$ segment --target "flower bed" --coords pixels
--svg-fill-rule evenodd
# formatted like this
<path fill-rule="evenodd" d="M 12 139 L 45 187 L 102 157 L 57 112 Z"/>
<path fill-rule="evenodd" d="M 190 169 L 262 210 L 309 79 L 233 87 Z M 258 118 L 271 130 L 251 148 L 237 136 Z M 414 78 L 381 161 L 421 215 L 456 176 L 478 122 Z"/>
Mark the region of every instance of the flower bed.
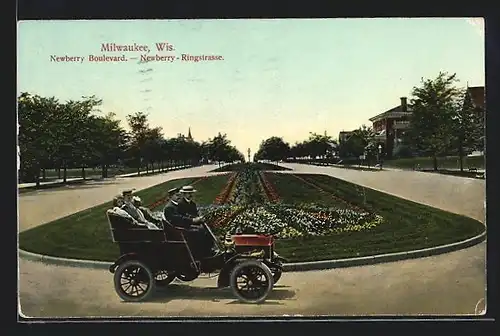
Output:
<path fill-rule="evenodd" d="M 279 202 L 280 198 L 278 194 L 272 184 L 266 177 L 265 173 L 259 171 L 259 175 L 260 181 L 269 201 L 274 202 Z"/>
<path fill-rule="evenodd" d="M 374 214 L 345 209 L 310 207 L 297 207 L 284 204 L 268 204 L 251 207 L 228 207 L 209 210 L 209 222 L 212 227 L 217 229 L 217 234 L 223 236 L 228 232 L 232 234 L 239 232 L 246 233 L 274 234 L 279 239 L 292 238 L 304 236 L 316 236 L 347 232 L 366 230 L 373 228 L 383 222 L 382 217 Z"/>
<path fill-rule="evenodd" d="M 346 232 L 368 230 L 382 223 L 382 217 L 360 208 L 356 207 L 337 197 L 338 203 L 346 204 L 348 208 L 327 206 L 318 204 L 286 204 L 282 203 L 273 185 L 267 178 L 265 173 L 250 169 L 242 169 L 237 173 L 233 174 L 226 185 L 217 198 L 215 205 L 205 207 L 199 211 L 204 216 L 216 235 L 222 237 L 227 234 L 244 233 L 254 233 L 273 234 L 279 239 L 289 239 L 298 237 L 321 236 Z M 327 193 L 315 184 L 293 174 L 302 183 L 309 185 L 313 190 L 319 190 L 323 193 Z M 328 193 L 328 197 L 335 197 Z"/>
<path fill-rule="evenodd" d="M 247 169 L 239 172 L 232 192 L 227 202 L 228 204 L 237 205 L 252 205 L 265 203 L 266 197 L 259 185 L 259 176 L 257 172 L 253 170 Z"/>
<path fill-rule="evenodd" d="M 219 205 L 225 204 L 232 193 L 232 191 L 234 188 L 235 183 L 237 179 L 238 173 L 233 173 L 228 180 L 228 181 L 224 188 L 218 195 L 215 199 L 214 204 Z"/>

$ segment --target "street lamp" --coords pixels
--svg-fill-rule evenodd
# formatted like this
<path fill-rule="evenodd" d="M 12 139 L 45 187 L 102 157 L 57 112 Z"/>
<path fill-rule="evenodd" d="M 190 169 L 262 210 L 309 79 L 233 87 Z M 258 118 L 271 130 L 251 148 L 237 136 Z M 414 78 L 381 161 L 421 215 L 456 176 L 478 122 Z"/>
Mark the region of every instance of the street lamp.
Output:
<path fill-rule="evenodd" d="M 379 164 L 379 168 L 382 169 L 381 155 L 382 151 L 382 146 L 380 143 L 378 146 L 377 160 Z"/>

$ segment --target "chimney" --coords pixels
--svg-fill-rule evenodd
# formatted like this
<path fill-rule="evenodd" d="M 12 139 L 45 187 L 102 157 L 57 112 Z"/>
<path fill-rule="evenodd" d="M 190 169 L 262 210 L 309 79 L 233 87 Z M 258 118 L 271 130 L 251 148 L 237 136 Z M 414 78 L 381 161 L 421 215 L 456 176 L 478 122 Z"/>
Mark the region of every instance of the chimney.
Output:
<path fill-rule="evenodd" d="M 401 108 L 403 112 L 407 112 L 407 99 L 406 97 L 402 97 L 400 98 L 401 102 Z"/>

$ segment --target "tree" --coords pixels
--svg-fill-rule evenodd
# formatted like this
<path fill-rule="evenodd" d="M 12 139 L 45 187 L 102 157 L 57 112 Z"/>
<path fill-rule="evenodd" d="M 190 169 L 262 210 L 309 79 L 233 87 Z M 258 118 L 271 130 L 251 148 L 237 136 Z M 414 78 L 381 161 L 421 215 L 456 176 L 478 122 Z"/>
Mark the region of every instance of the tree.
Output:
<path fill-rule="evenodd" d="M 342 142 L 339 146 L 339 156 L 343 158 L 350 157 L 358 157 L 366 153 L 369 158 L 372 158 L 377 155 L 378 147 L 375 138 L 375 134 L 372 128 L 363 124 L 362 126 L 355 130 L 347 140 Z"/>
<path fill-rule="evenodd" d="M 148 118 L 147 114 L 140 112 L 136 112 L 135 114 L 127 115 L 126 119 L 131 130 L 130 145 L 131 154 L 135 159 L 137 170 L 137 172 L 140 176 L 140 169 L 142 168 L 146 147 L 147 140 L 148 136 L 149 127 Z"/>
<path fill-rule="evenodd" d="M 333 152 L 337 147 L 337 143 L 332 139 L 332 137 L 327 135 L 326 132 L 323 135 L 311 132 L 309 137 L 307 141 L 305 141 L 305 146 L 307 149 L 308 154 L 314 158 L 319 157 L 324 158 L 327 156 L 332 156 Z"/>
<path fill-rule="evenodd" d="M 290 152 L 290 147 L 288 143 L 287 143 L 280 137 L 274 136 L 262 141 L 255 155 L 258 160 L 269 160 L 277 162 L 277 161 L 286 159 Z"/>
<path fill-rule="evenodd" d="M 457 101 L 460 97 L 460 91 L 453 85 L 457 80 L 455 74 L 451 75 L 441 71 L 435 79 L 422 80 L 422 87 L 414 87 L 412 93 L 412 98 L 409 103 L 412 113 L 410 120 L 410 128 L 407 133 L 411 144 L 414 149 L 421 153 L 433 157 L 433 162 L 434 170 L 438 170 L 437 161 L 437 157 L 447 152 L 450 148 L 453 137 L 451 131 L 451 126 L 452 116 L 456 110 Z"/>
<path fill-rule="evenodd" d="M 154 164 L 157 163 L 158 165 L 158 169 L 160 169 L 160 163 L 163 159 L 162 154 L 162 143 L 164 139 L 161 126 L 145 130 L 144 141 L 144 147 L 142 151 L 146 162 L 146 173 L 149 172 L 149 165 L 151 165 L 151 169 L 154 173 Z"/>
<path fill-rule="evenodd" d="M 231 141 L 228 139 L 226 134 L 221 134 L 219 131 L 218 135 L 208 141 L 207 148 L 208 156 L 210 160 L 218 162 L 219 164 L 224 161 L 229 161 L 228 153 L 230 153 Z"/>
<path fill-rule="evenodd" d="M 484 127 L 483 122 L 474 109 L 465 90 L 460 91 L 460 98 L 455 105 L 451 119 L 451 125 L 452 145 L 459 157 L 460 171 L 463 171 L 463 159 L 467 154 L 479 147 L 484 136 Z"/>
<path fill-rule="evenodd" d="M 104 179 L 108 177 L 108 169 L 109 165 L 116 163 L 123 158 L 125 151 L 130 140 L 129 135 L 121 126 L 120 120 L 116 119 L 116 115 L 113 113 L 109 113 L 104 116 L 91 116 L 88 121 L 89 136 L 85 146 L 88 146 L 89 160 L 89 165 L 101 165 L 101 175 Z"/>
<path fill-rule="evenodd" d="M 308 156 L 307 150 L 304 142 L 296 142 L 290 149 L 290 154 L 289 154 L 292 159 L 296 160 L 300 158 L 304 158 L 304 157 Z"/>
<path fill-rule="evenodd" d="M 68 165 L 72 167 L 77 165 L 81 167 L 85 166 L 85 159 L 88 155 L 90 149 L 87 144 L 91 130 L 89 128 L 90 124 L 88 122 L 92 113 L 97 106 L 101 105 L 102 101 L 94 96 L 82 97 L 82 100 L 77 101 L 71 100 L 59 106 L 59 114 L 56 140 L 57 141 L 58 153 L 57 151 L 58 167 L 63 167 L 63 180 L 66 181 L 67 177 L 67 171 Z"/>
<path fill-rule="evenodd" d="M 35 181 L 38 187 L 40 183 L 40 172 L 44 165 L 48 164 L 52 156 L 57 151 L 56 134 L 58 126 L 57 119 L 60 104 L 54 97 L 50 98 L 46 98 L 26 93 L 22 93 L 18 99 L 18 111 L 19 133 L 18 139 L 20 150 L 20 176 L 23 181 Z"/>

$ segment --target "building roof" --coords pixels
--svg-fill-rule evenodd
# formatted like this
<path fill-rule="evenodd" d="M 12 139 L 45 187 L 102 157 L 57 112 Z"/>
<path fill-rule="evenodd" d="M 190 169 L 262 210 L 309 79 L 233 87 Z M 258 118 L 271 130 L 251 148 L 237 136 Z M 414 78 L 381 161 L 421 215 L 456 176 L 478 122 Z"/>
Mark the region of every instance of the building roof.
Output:
<path fill-rule="evenodd" d="M 378 119 L 380 119 L 393 113 L 411 113 L 409 110 L 409 106 L 407 112 L 404 112 L 402 108 L 402 104 L 397 106 L 390 109 L 369 119 L 369 121 L 373 121 L 372 122 Z"/>
<path fill-rule="evenodd" d="M 472 103 L 474 107 L 478 107 L 484 109 L 485 105 L 485 90 L 484 86 L 480 86 L 476 87 L 468 87 L 467 89 L 468 93 L 471 98 Z"/>

